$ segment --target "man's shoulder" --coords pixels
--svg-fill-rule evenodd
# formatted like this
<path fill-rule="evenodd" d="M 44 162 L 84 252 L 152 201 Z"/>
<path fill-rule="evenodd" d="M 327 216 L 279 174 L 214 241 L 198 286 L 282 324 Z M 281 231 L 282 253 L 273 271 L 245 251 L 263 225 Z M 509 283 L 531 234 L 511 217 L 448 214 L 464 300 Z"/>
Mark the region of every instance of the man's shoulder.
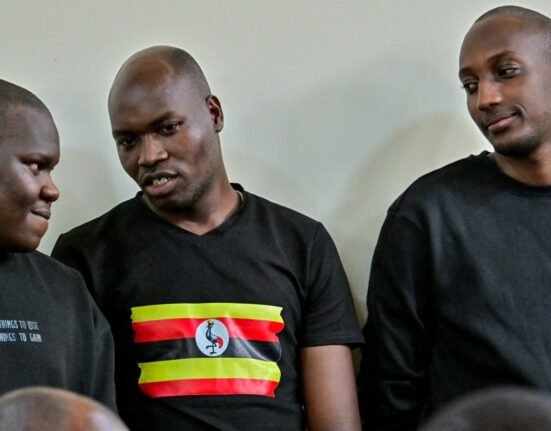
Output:
<path fill-rule="evenodd" d="M 445 186 L 449 184 L 453 185 L 459 182 L 460 184 L 472 180 L 472 174 L 485 171 L 487 166 L 488 153 L 484 152 L 478 155 L 472 155 L 455 161 L 435 170 L 423 175 L 413 182 L 409 189 L 414 190 L 423 188 L 440 187 Z"/>
<path fill-rule="evenodd" d="M 320 222 L 305 214 L 299 211 L 257 195 L 247 191 L 247 198 L 249 201 L 251 212 L 258 216 L 267 217 L 267 218 L 275 221 L 279 221 L 293 225 L 307 226 L 314 227 L 320 224 Z"/>
<path fill-rule="evenodd" d="M 78 283 L 80 282 L 81 278 L 80 274 L 74 269 L 51 257 L 46 255 L 36 249 L 35 251 L 20 253 L 14 253 L 14 258 L 18 260 L 18 266 L 30 271 L 32 271 L 44 278 L 51 280 L 58 280 L 63 279 Z"/>
<path fill-rule="evenodd" d="M 83 279 L 80 273 L 74 269 L 57 260 L 38 251 L 32 251 L 24 253 L 14 253 L 14 257 L 17 261 L 17 272 L 26 274 L 26 279 L 31 281 L 33 285 L 40 286 L 50 292 L 51 296 L 56 298 L 61 302 L 70 302 L 79 301 L 89 302 L 88 296 Z"/>
<path fill-rule="evenodd" d="M 473 193 L 473 187 L 472 186 L 481 182 L 480 176 L 489 172 L 488 166 L 488 153 L 484 152 L 478 155 L 472 155 L 448 164 L 440 168 L 423 175 L 413 182 L 396 200 L 391 207 L 391 210 L 397 210 L 405 206 L 410 207 L 424 206 L 431 205 L 436 202 L 441 198 L 452 198 L 458 194 Z"/>
<path fill-rule="evenodd" d="M 104 213 L 80 225 L 75 227 L 62 235 L 62 237 L 66 240 L 70 238 L 80 238 L 92 235 L 95 237 L 106 233 L 110 230 L 116 229 L 114 230 L 120 229 L 122 224 L 136 212 L 139 205 L 139 197 L 134 197 L 116 205 L 116 206 Z"/>
<path fill-rule="evenodd" d="M 21 289 L 43 304 L 44 309 L 51 311 L 55 310 L 54 319 L 62 315 L 67 323 L 67 330 L 71 331 L 74 326 L 70 322 L 78 322 L 81 329 L 98 319 L 98 309 L 87 288 L 81 274 L 76 270 L 57 260 L 38 251 L 34 251 L 26 253 L 14 253 L 18 268 L 15 272 L 14 283 Z"/>

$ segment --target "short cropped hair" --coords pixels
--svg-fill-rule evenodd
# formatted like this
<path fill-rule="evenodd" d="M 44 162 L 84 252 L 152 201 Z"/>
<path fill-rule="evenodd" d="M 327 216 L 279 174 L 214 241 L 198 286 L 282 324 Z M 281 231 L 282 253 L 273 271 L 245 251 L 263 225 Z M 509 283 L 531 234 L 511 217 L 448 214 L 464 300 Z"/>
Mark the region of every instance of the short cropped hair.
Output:
<path fill-rule="evenodd" d="M 534 390 L 514 387 L 501 387 L 482 390 L 463 397 L 449 404 L 439 411 L 422 426 L 418 431 L 551 431 L 551 396 Z"/>
<path fill-rule="evenodd" d="M 49 111 L 43 102 L 38 97 L 28 90 L 10 82 L 0 79 L 0 115 L 4 115 L 11 108 L 18 106 L 24 106 L 47 112 Z"/>
<path fill-rule="evenodd" d="M 163 55 L 166 61 L 173 67 L 175 71 L 191 77 L 202 93 L 206 93 L 206 95 L 210 95 L 210 89 L 206 78 L 201 68 L 195 59 L 186 51 L 176 47 L 166 46 L 164 49 Z"/>
<path fill-rule="evenodd" d="M 522 7 L 509 5 L 510 6 L 502 6 L 494 8 L 481 15 L 475 22 L 475 24 L 485 20 L 494 16 L 500 16 L 498 15 L 515 17 L 524 22 L 532 29 L 540 33 L 544 40 L 546 47 L 551 50 L 551 19 L 548 17 L 536 11 Z"/>
<path fill-rule="evenodd" d="M 536 25 L 548 26 L 551 25 L 551 19 L 548 17 L 536 11 L 518 6 L 508 5 L 494 8 L 486 12 L 479 17 L 475 22 L 479 22 L 496 15 L 503 15 L 516 17 Z"/>
<path fill-rule="evenodd" d="M 192 82 L 195 88 L 202 97 L 206 98 L 212 94 L 207 80 L 201 68 L 195 59 L 186 51 L 180 48 L 169 46 L 153 46 L 137 52 L 124 62 L 117 74 L 114 81 L 114 84 L 128 67 L 136 62 L 145 61 L 158 61 L 165 62 L 172 70 L 175 75 L 184 77 Z M 113 90 L 113 87 L 110 93 L 110 97 Z"/>

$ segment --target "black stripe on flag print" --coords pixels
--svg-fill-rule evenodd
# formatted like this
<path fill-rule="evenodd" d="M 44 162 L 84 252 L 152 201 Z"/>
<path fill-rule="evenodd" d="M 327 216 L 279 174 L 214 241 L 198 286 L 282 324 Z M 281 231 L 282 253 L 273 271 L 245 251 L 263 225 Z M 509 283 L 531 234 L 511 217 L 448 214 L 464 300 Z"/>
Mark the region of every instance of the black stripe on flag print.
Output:
<path fill-rule="evenodd" d="M 177 359 L 208 357 L 209 356 L 200 351 L 194 338 L 181 339 L 135 344 L 133 347 L 135 350 L 138 363 Z M 227 348 L 220 357 L 239 358 L 249 358 L 275 362 L 279 361 L 281 354 L 281 346 L 279 343 L 245 340 L 247 339 L 230 338 Z"/>

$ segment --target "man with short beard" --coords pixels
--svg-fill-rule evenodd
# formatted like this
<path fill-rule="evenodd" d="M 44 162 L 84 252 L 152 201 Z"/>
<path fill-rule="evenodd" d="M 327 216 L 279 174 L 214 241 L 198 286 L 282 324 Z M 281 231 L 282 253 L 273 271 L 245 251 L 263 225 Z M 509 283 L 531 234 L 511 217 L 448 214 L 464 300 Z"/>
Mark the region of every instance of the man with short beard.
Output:
<path fill-rule="evenodd" d="M 352 431 L 360 428 L 350 346 L 362 341 L 346 277 L 331 237 L 319 222 L 244 190 L 240 185 L 230 183 L 223 163 L 220 140 L 224 119 L 220 100 L 212 94 L 198 63 L 186 52 L 174 47 L 159 46 L 141 50 L 124 63 L 114 80 L 108 102 L 113 136 L 123 168 L 141 188 L 140 193 L 100 217 L 61 236 L 52 255 L 78 269 L 112 325 L 117 349 L 117 390 L 120 415 L 133 431 L 264 430 L 304 431 L 306 423 L 310 431 Z"/>
<path fill-rule="evenodd" d="M 59 139 L 57 130 L 49 110 L 34 94 L 14 84 L 0 80 L 0 393 L 31 385 L 52 386 L 67 389 L 93 398 L 114 409 L 113 342 L 108 324 L 88 292 L 81 276 L 74 270 L 35 250 L 48 227 L 52 203 L 58 199 L 59 193 L 51 177 L 51 172 L 59 160 Z"/>
<path fill-rule="evenodd" d="M 468 111 L 495 151 L 468 157 L 422 177 L 407 189 L 390 208 L 381 232 L 373 260 L 368 295 L 368 319 L 365 329 L 366 341 L 359 380 L 362 410 L 369 430 L 414 430 L 421 418 L 454 398 L 480 388 L 501 384 L 529 386 L 551 391 L 551 242 L 548 237 L 551 232 L 551 20 L 539 13 L 519 7 L 508 6 L 494 9 L 481 16 L 473 25 L 463 41 L 459 62 L 459 77 L 466 92 Z"/>

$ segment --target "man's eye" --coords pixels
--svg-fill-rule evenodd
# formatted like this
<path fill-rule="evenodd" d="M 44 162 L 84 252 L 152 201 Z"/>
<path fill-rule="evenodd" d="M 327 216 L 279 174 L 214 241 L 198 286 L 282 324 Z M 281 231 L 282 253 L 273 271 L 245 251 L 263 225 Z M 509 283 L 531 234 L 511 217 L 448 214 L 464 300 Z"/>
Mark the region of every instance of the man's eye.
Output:
<path fill-rule="evenodd" d="M 182 124 L 178 122 L 176 123 L 172 123 L 164 125 L 159 129 L 159 133 L 163 135 L 169 135 L 178 131 L 181 125 Z"/>
<path fill-rule="evenodd" d="M 45 167 L 45 165 L 41 162 L 28 162 L 27 165 L 29 169 L 33 175 L 38 175 Z"/>
<path fill-rule="evenodd" d="M 519 69 L 516 67 L 510 66 L 506 66 L 508 67 L 503 67 L 498 70 L 498 76 L 504 78 L 512 77 L 516 75 Z"/>
<path fill-rule="evenodd" d="M 462 87 L 468 94 L 472 94 L 476 92 L 478 87 L 478 82 L 474 81 L 467 81 L 462 83 Z"/>
<path fill-rule="evenodd" d="M 126 138 L 121 138 L 116 140 L 117 145 L 125 148 L 129 148 L 133 146 L 136 142 L 137 141 L 133 138 L 129 137 L 124 137 Z"/>

